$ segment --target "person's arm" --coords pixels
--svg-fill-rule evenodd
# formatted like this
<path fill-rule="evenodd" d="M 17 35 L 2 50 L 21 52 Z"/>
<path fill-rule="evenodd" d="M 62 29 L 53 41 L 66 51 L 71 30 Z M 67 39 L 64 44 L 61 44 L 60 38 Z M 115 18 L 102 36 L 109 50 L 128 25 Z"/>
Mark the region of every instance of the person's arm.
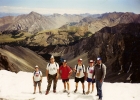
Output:
<path fill-rule="evenodd" d="M 87 74 L 85 69 L 86 69 L 84 64 L 84 73 L 85 79 L 86 81 Z"/>
<path fill-rule="evenodd" d="M 34 78 L 34 72 L 33 75 L 33 85 L 35 83 Z"/>
<path fill-rule="evenodd" d="M 46 71 L 46 76 L 48 82 L 48 77 L 49 69 L 48 71 L 48 66 L 47 64 Z"/>
<path fill-rule="evenodd" d="M 60 65 L 59 71 L 59 75 L 61 78 L 61 67 Z"/>
<path fill-rule="evenodd" d="M 57 62 L 57 74 L 56 79 L 60 78 L 59 77 L 59 66 Z"/>
<path fill-rule="evenodd" d="M 48 70 L 46 70 L 46 75 L 48 81 Z"/>
<path fill-rule="evenodd" d="M 70 75 L 71 77 L 72 71 L 70 67 L 69 66 L 69 73 L 68 78 L 70 78 Z"/>
<path fill-rule="evenodd" d="M 94 79 L 95 73 L 95 67 L 94 65 L 93 76 L 92 74 L 92 79 Z"/>
<path fill-rule="evenodd" d="M 100 82 L 103 82 L 104 79 L 106 74 L 106 67 L 103 63 L 102 65 L 102 71 L 103 75 L 102 73 L 102 80 L 101 78 Z"/>
<path fill-rule="evenodd" d="M 88 68 L 87 66 L 86 75 L 86 80 L 88 76 Z"/>
<path fill-rule="evenodd" d="M 34 75 L 33 77 L 33 84 L 34 82 Z"/>
<path fill-rule="evenodd" d="M 42 83 L 42 72 L 40 70 L 40 80 Z"/>

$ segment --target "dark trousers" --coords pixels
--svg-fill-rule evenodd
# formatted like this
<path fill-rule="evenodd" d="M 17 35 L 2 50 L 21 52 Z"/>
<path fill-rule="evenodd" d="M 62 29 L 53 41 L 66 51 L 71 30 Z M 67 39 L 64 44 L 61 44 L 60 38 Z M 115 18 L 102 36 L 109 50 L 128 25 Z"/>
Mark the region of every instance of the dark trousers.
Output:
<path fill-rule="evenodd" d="M 101 83 L 100 81 L 96 80 L 96 83 L 97 95 L 99 95 L 99 99 L 102 99 L 102 86 L 103 82 Z"/>
<path fill-rule="evenodd" d="M 57 82 L 56 78 L 57 74 L 52 75 L 48 74 L 48 82 L 47 91 L 50 91 L 51 85 L 53 80 L 53 90 L 56 90 Z"/>

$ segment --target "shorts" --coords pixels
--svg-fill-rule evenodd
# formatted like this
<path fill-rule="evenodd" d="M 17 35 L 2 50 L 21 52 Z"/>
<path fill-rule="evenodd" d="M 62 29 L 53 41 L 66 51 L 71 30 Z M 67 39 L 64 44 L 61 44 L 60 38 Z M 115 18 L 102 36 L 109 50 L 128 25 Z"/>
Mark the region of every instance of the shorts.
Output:
<path fill-rule="evenodd" d="M 87 78 L 87 82 L 89 82 L 92 83 L 90 82 L 95 83 L 95 79 Z"/>
<path fill-rule="evenodd" d="M 84 83 L 85 79 L 85 77 L 79 78 L 75 77 L 75 81 L 77 84 L 80 80 L 81 83 Z"/>
<path fill-rule="evenodd" d="M 38 86 L 41 86 L 41 81 L 35 81 L 34 84 L 35 88 L 38 84 Z"/>
<path fill-rule="evenodd" d="M 63 84 L 65 82 L 69 82 L 69 79 L 62 79 Z"/>

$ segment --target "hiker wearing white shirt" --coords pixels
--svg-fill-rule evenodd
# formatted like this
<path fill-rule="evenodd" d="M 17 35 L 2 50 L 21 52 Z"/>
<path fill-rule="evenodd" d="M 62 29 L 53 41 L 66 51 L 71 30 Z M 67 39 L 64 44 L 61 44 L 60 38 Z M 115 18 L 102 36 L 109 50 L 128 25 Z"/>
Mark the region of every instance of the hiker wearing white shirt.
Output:
<path fill-rule="evenodd" d="M 33 73 L 33 78 L 34 90 L 33 94 L 37 93 L 36 92 L 36 88 L 38 84 L 39 89 L 39 93 L 43 93 L 41 92 L 41 88 L 42 76 L 42 72 L 40 71 L 38 66 L 36 65 L 35 67 L 35 71 Z"/>
<path fill-rule="evenodd" d="M 50 61 L 50 63 L 48 63 L 46 69 L 46 73 L 48 84 L 46 92 L 46 95 L 49 93 L 51 86 L 53 80 L 53 92 L 56 93 L 57 79 L 58 81 L 59 73 L 59 67 L 58 63 L 55 62 L 54 56 L 51 56 Z"/>
<path fill-rule="evenodd" d="M 82 64 L 82 59 L 79 59 L 78 62 L 77 66 L 76 64 L 74 69 L 75 75 L 76 89 L 75 88 L 74 93 L 76 93 L 78 88 L 78 82 L 80 81 L 82 84 L 83 94 L 85 94 L 85 89 L 84 91 L 85 87 L 84 85 L 85 77 L 85 65 Z"/>
<path fill-rule="evenodd" d="M 94 61 L 92 60 L 89 61 L 89 66 L 87 67 L 87 71 L 86 75 L 88 84 L 88 91 L 85 93 L 88 94 L 90 93 L 90 86 L 92 83 L 92 89 L 91 94 L 93 92 L 94 88 L 95 79 L 93 78 L 92 78 L 94 70 Z"/>

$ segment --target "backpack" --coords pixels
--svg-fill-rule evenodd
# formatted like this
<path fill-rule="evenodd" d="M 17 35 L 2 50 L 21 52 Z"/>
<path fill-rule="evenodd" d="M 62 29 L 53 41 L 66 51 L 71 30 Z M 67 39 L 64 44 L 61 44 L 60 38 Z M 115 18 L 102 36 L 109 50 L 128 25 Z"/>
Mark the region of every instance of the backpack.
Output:
<path fill-rule="evenodd" d="M 34 76 L 36 72 L 37 71 L 34 71 Z M 40 70 L 39 73 L 40 75 Z"/>
<path fill-rule="evenodd" d="M 84 65 L 82 64 L 83 74 L 84 72 Z M 76 73 L 77 71 L 78 63 L 76 66 Z"/>
<path fill-rule="evenodd" d="M 55 61 L 56 66 L 57 68 L 57 63 Z M 48 65 L 49 68 L 50 64 L 50 62 Z"/>
<path fill-rule="evenodd" d="M 89 70 L 90 66 L 88 66 L 88 70 Z"/>

